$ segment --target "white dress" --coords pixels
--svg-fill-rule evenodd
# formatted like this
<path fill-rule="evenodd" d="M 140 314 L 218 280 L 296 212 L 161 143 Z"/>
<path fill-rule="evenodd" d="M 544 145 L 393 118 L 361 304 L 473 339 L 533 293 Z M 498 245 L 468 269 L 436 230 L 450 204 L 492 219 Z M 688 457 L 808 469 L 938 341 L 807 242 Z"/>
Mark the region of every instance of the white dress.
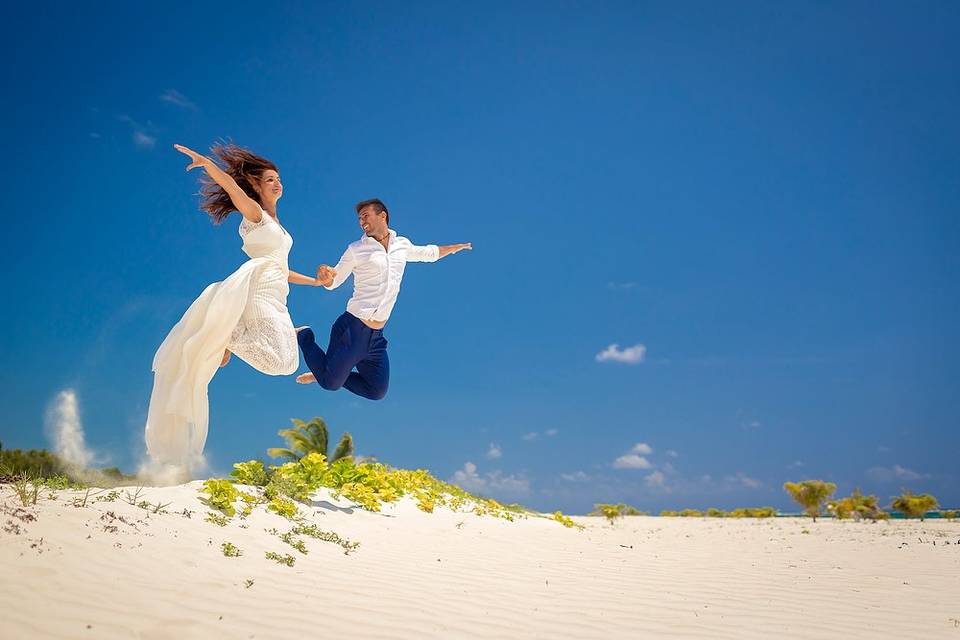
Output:
<path fill-rule="evenodd" d="M 260 372 L 270 375 L 290 375 L 298 369 L 299 353 L 294 328 L 286 306 L 288 291 L 288 256 L 293 243 L 291 236 L 269 214 L 263 213 L 260 223 L 242 221 L 239 229 L 244 252 L 251 258 L 223 281 L 209 285 L 193 303 L 161 344 L 153 361 L 154 380 L 145 433 L 148 452 L 154 461 L 188 469 L 200 466 L 208 428 L 208 409 L 207 386 L 219 367 L 224 351 L 228 349 Z"/>

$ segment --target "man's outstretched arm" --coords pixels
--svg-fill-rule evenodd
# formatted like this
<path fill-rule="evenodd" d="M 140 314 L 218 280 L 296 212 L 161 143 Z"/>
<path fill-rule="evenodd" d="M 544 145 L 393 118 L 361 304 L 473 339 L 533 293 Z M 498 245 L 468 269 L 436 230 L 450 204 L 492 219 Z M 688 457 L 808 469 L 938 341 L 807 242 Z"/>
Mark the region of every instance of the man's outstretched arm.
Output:
<path fill-rule="evenodd" d="M 456 253 L 462 250 L 472 250 L 472 243 L 460 243 L 449 245 L 439 246 L 439 258 Z"/>
<path fill-rule="evenodd" d="M 465 249 L 472 250 L 472 243 L 465 243 L 441 246 L 431 244 L 422 246 L 411 244 L 407 253 L 407 262 L 434 262 L 448 255 Z"/>

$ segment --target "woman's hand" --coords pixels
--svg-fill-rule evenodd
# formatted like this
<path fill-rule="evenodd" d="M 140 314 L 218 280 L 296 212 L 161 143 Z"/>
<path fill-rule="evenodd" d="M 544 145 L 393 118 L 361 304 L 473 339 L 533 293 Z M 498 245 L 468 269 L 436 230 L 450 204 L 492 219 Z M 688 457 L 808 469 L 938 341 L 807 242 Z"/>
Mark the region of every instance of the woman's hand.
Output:
<path fill-rule="evenodd" d="M 178 151 L 186 155 L 191 159 L 191 163 L 186 167 L 186 171 L 190 171 L 194 168 L 201 167 L 205 167 L 212 162 L 210 159 L 182 145 L 174 144 L 173 147 Z"/>

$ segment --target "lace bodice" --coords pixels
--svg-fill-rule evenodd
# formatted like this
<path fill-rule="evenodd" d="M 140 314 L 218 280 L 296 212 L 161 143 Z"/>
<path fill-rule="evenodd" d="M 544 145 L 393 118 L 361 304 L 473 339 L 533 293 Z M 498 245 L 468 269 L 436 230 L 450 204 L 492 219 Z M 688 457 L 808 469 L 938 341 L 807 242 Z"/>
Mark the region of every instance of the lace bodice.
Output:
<path fill-rule="evenodd" d="M 239 234 L 243 241 L 242 250 L 251 258 L 269 257 L 278 261 L 286 271 L 288 267 L 288 256 L 293 243 L 292 238 L 271 215 L 263 212 L 260 222 L 254 223 L 243 217 L 239 227 Z"/>

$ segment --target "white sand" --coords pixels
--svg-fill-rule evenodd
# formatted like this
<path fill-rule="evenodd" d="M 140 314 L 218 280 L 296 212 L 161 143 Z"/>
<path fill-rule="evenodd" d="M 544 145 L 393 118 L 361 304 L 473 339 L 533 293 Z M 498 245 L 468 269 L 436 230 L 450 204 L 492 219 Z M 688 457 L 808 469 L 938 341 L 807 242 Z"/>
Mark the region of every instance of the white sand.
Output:
<path fill-rule="evenodd" d="M 726 520 L 633 517 L 611 526 L 599 518 L 575 518 L 588 528 L 581 532 L 538 517 L 512 522 L 443 510 L 427 515 L 406 500 L 377 514 L 354 508 L 321 492 L 307 520 L 362 545 L 347 556 L 339 546 L 303 536 L 310 553 L 303 556 L 264 529 L 290 530 L 290 522 L 259 507 L 251 517 L 220 527 L 203 520 L 208 509 L 197 501 L 199 483 L 145 491 L 146 500 L 172 503 L 161 516 L 120 501 L 73 507 L 74 492 L 63 491 L 23 509 L 9 486 L 0 486 L 0 638 L 270 638 L 350 636 L 360 638 L 641 638 L 960 638 L 960 523 L 903 521 L 875 524 L 798 519 Z M 293 569 L 264 558 L 266 550 L 295 556 Z M 226 540 L 243 550 L 242 558 L 226 558 L 219 547 Z M 176 512 L 194 510 L 190 519 Z"/>

